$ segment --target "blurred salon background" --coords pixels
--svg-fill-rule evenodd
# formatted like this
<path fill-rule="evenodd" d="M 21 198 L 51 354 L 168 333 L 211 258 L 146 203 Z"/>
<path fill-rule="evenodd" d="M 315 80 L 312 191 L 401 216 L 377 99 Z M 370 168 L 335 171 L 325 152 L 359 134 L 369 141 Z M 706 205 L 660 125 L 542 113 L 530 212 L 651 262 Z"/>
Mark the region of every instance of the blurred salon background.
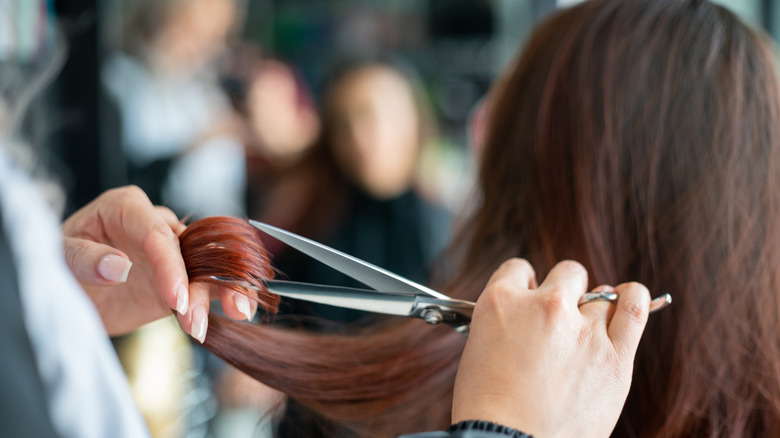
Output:
<path fill-rule="evenodd" d="M 195 219 L 216 214 L 253 218 L 302 234 L 423 283 L 430 281 L 438 254 L 446 247 L 455 216 L 467 207 L 485 116 L 479 105 L 497 74 L 522 46 L 522 41 L 535 22 L 554 9 L 578 2 L 574 0 L 51 0 L 36 1 L 0 0 L 0 16 L 10 17 L 0 29 L 0 62 L 40 36 L 40 16 L 54 15 L 56 24 L 50 66 L 61 70 L 49 86 L 32 100 L 21 130 L 34 146 L 41 165 L 64 189 L 63 215 L 76 210 L 108 188 L 129 184 L 141 186 L 155 203 L 167 205 L 181 217 Z M 293 404 L 198 349 L 168 319 L 115 342 L 138 403 L 155 437 L 313 436 Z M 371 316 L 288 301 L 278 322 L 327 331 L 370 322 Z M 268 239 L 266 245 L 282 275 L 297 280 L 350 286 L 357 283 Z M 780 3 L 773 0 L 719 0 L 750 23 L 780 37 Z"/>

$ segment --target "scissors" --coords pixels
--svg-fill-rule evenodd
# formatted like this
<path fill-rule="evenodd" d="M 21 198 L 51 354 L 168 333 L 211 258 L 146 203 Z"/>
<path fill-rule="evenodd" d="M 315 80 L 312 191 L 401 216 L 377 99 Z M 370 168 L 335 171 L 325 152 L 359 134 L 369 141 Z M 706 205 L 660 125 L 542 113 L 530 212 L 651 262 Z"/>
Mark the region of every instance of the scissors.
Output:
<path fill-rule="evenodd" d="M 276 227 L 249 219 L 250 224 L 267 234 L 336 270 L 374 289 L 349 288 L 279 280 L 266 280 L 265 284 L 269 292 L 285 297 L 334 306 L 390 315 L 418 318 L 432 325 L 445 323 L 467 337 L 475 302 L 454 299 L 382 268 L 314 241 Z M 584 294 L 578 305 L 598 300 L 616 302 L 619 295 L 611 291 L 597 291 Z M 671 303 L 671 296 L 666 294 L 655 299 L 651 305 L 651 312 L 657 311 Z M 216 276 L 215 280 L 230 281 Z"/>

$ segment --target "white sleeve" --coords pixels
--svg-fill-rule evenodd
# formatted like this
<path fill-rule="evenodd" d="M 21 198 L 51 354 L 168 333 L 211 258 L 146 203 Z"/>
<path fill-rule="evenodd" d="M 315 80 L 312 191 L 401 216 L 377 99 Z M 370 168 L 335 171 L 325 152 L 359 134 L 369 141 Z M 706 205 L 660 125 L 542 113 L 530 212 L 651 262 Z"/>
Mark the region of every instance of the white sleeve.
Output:
<path fill-rule="evenodd" d="M 47 401 L 52 424 L 60 436 L 85 438 L 112 437 L 149 437 L 146 426 L 133 401 L 126 378 L 96 310 L 69 270 L 64 260 L 60 228 L 58 221 L 25 173 L 13 165 L 0 148 L 0 212 L 4 229 L 17 272 L 19 292 L 24 320 Z"/>

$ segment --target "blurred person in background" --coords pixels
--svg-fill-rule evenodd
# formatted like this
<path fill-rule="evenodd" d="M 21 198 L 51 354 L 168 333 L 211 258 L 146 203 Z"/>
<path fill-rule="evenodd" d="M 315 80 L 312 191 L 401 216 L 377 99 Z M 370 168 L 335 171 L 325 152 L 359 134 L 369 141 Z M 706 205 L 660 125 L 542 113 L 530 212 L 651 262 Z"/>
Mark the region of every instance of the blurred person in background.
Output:
<path fill-rule="evenodd" d="M 245 183 L 244 152 L 228 100 L 219 85 L 216 60 L 225 52 L 227 40 L 235 28 L 239 11 L 234 0 L 124 0 L 116 20 L 121 22 L 114 37 L 119 51 L 108 60 L 102 72 L 103 84 L 119 108 L 122 145 L 127 161 L 129 182 L 140 186 L 154 202 L 168 205 L 179 214 L 200 217 L 218 214 L 240 216 L 244 215 L 243 191 Z"/>
<path fill-rule="evenodd" d="M 418 161 L 422 150 L 435 134 L 434 122 L 427 103 L 413 75 L 387 62 L 360 60 L 345 64 L 337 70 L 326 92 L 322 106 L 323 128 L 317 143 L 298 166 L 303 179 L 299 181 L 298 194 L 284 206 L 274 204 L 252 216 L 287 228 L 419 282 L 428 281 L 430 265 L 449 239 L 450 215 L 445 209 L 423 198 L 415 188 Z M 273 259 L 280 271 L 295 280 L 350 286 L 357 285 L 354 281 L 293 251 L 280 248 Z M 306 303 L 300 312 L 319 314 L 331 319 L 352 321 L 363 314 L 344 309 L 327 309 Z M 281 220 L 276 206 L 294 211 Z"/>
<path fill-rule="evenodd" d="M 308 87 L 294 67 L 281 61 L 270 58 L 263 58 L 259 50 L 249 45 L 236 49 L 224 82 L 237 113 L 243 117 L 243 135 L 247 156 L 247 185 L 246 196 L 247 210 L 250 217 L 289 228 L 295 228 L 302 215 L 298 208 L 306 203 L 311 186 L 316 184 L 308 165 L 301 165 L 320 136 L 321 124 L 317 109 Z M 282 247 L 276 242 L 267 242 L 272 252 Z"/>

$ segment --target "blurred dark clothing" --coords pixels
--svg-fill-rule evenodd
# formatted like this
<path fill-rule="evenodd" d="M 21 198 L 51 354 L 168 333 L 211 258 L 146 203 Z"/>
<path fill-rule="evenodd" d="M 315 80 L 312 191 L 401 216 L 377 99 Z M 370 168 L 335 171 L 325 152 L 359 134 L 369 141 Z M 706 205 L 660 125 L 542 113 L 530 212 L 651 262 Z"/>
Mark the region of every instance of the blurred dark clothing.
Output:
<path fill-rule="evenodd" d="M 396 273 L 413 281 L 425 284 L 430 276 L 432 263 L 448 242 L 452 216 L 443 208 L 428 203 L 412 190 L 390 200 L 377 200 L 356 189 L 349 189 L 347 207 L 339 226 L 322 236 L 306 236 L 339 250 Z M 281 272 L 281 276 L 291 280 L 349 287 L 367 287 L 361 283 L 297 251 L 289 248 L 273 258 L 273 263 Z M 294 314 L 322 317 L 332 321 L 355 322 L 367 314 L 359 311 L 291 300 L 285 311 Z"/>

